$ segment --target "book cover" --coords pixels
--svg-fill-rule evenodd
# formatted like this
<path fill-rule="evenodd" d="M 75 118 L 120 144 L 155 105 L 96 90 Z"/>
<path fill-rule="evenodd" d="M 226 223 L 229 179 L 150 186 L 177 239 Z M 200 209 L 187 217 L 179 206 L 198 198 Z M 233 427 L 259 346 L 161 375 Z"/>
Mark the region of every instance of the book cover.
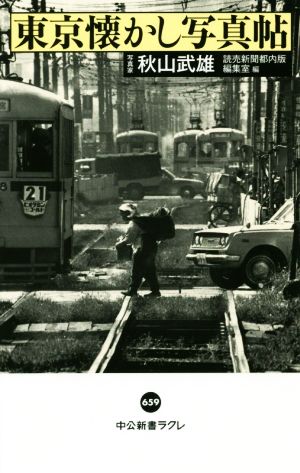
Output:
<path fill-rule="evenodd" d="M 1 470 L 5 473 L 21 471 L 117 471 L 214 471 L 294 470 L 296 465 L 300 355 L 298 326 L 299 194 L 299 13 L 296 1 L 171 1 L 81 2 L 50 0 L 1 0 L 0 5 L 0 308 L 0 422 Z"/>

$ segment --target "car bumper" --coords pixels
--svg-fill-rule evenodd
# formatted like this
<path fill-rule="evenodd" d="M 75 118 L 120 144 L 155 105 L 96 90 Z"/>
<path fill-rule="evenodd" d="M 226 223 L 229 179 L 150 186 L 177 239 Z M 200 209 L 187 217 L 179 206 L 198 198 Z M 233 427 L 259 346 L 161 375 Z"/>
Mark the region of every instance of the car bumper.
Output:
<path fill-rule="evenodd" d="M 197 266 L 211 267 L 215 267 L 219 266 L 221 267 L 225 266 L 232 267 L 237 267 L 240 265 L 240 261 L 241 257 L 237 255 L 218 254 L 200 253 L 190 253 L 186 255 L 187 259 L 194 262 Z"/>

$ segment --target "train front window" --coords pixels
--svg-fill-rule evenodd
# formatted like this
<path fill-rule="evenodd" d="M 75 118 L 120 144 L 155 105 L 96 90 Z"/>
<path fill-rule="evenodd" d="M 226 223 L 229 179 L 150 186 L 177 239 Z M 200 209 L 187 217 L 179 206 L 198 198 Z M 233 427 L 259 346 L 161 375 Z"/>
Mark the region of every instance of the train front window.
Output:
<path fill-rule="evenodd" d="M 127 143 L 122 143 L 122 142 L 120 143 L 119 141 L 118 146 L 119 153 L 126 153 L 128 151 L 127 148 Z"/>
<path fill-rule="evenodd" d="M 145 148 L 147 152 L 154 152 L 155 150 L 155 143 L 152 141 L 148 141 L 147 143 L 146 141 Z"/>
<path fill-rule="evenodd" d="M 230 157 L 233 158 L 240 158 L 241 156 L 241 149 L 242 143 L 239 141 L 233 141 L 229 143 L 230 145 Z"/>
<path fill-rule="evenodd" d="M 215 142 L 214 145 L 214 157 L 216 158 L 220 157 L 221 158 L 227 158 L 228 156 L 228 142 Z"/>
<path fill-rule="evenodd" d="M 200 158 L 204 159 L 207 158 L 211 158 L 211 152 L 212 146 L 210 142 L 200 142 Z"/>
<path fill-rule="evenodd" d="M 183 142 L 182 142 L 178 144 L 178 148 L 177 156 L 180 158 L 188 158 L 188 147 L 187 143 Z"/>
<path fill-rule="evenodd" d="M 17 125 L 17 172 L 33 172 L 31 173 L 40 172 L 46 172 L 48 173 L 53 171 L 53 123 L 46 123 L 27 121 L 19 121 Z"/>
<path fill-rule="evenodd" d="M 0 124 L 0 151 L 1 149 L 0 156 L 0 171 L 8 171 L 9 169 L 9 125 L 7 124 Z"/>
<path fill-rule="evenodd" d="M 142 153 L 144 150 L 144 146 L 142 142 L 137 141 L 133 141 L 131 145 L 131 147 L 130 151 L 133 153 Z"/>

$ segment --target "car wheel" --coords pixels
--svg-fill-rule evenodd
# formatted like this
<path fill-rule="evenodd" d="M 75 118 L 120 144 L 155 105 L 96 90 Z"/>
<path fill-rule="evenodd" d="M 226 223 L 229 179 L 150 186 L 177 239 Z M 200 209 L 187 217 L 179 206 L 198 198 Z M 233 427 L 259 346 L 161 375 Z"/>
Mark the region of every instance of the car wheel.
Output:
<path fill-rule="evenodd" d="M 195 194 L 194 190 L 190 187 L 182 187 L 184 188 L 180 189 L 180 195 L 182 198 L 191 199 L 195 196 Z"/>
<path fill-rule="evenodd" d="M 265 253 L 258 253 L 251 256 L 246 260 L 244 270 L 246 283 L 252 288 L 255 289 L 270 285 L 278 269 L 274 260 L 271 256 Z"/>
<path fill-rule="evenodd" d="M 144 191 L 142 186 L 140 185 L 131 185 L 126 188 L 126 194 L 128 199 L 135 200 L 139 200 L 143 199 L 144 195 Z"/>
<path fill-rule="evenodd" d="M 229 269 L 225 270 L 225 269 L 210 268 L 210 276 L 213 282 L 218 286 L 224 289 L 231 290 L 236 289 L 244 283 L 244 278 L 238 269 Z"/>

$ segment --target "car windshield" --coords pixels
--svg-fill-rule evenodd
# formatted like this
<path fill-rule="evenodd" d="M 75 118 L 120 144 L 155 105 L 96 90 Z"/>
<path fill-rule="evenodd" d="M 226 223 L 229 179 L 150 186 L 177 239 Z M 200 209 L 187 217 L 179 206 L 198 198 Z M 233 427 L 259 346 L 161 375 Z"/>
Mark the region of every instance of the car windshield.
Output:
<path fill-rule="evenodd" d="M 294 221 L 294 210 L 293 199 L 288 199 L 280 208 L 271 218 L 267 223 L 275 224 L 278 223 L 293 223 Z"/>
<path fill-rule="evenodd" d="M 162 170 L 164 174 L 171 178 L 175 178 L 175 175 L 171 172 L 168 170 L 164 168 Z"/>

